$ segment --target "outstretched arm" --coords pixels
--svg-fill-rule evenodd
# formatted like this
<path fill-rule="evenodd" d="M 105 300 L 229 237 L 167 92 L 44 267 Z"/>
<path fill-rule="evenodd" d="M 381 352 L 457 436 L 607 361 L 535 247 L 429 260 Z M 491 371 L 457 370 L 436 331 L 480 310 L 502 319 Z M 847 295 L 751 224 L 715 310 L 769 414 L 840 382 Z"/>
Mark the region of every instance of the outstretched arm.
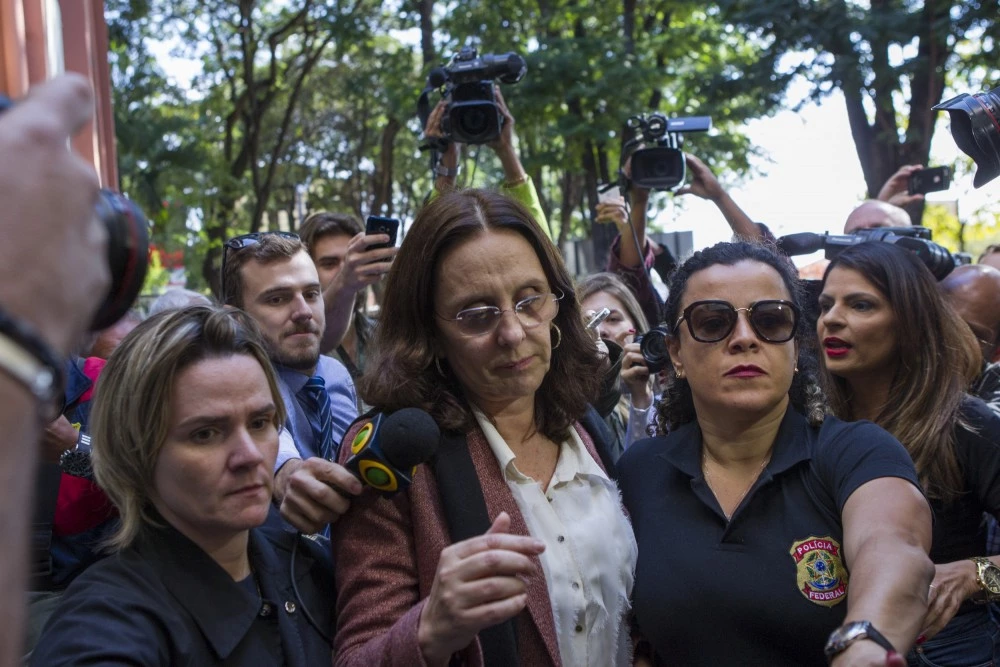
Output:
<path fill-rule="evenodd" d="M 689 184 L 678 190 L 676 194 L 680 195 L 693 194 L 701 198 L 712 201 L 720 211 L 733 231 L 735 235 L 748 239 L 763 238 L 763 234 L 759 228 L 736 203 L 724 189 L 710 169 L 696 156 L 685 153 L 686 161 L 690 176 Z"/>
<path fill-rule="evenodd" d="M 908 190 L 909 184 L 909 177 L 915 172 L 923 169 L 923 165 L 919 164 L 905 165 L 896 171 L 884 184 L 877 195 L 876 199 L 890 203 L 896 206 L 903 207 L 915 201 L 921 201 L 925 198 L 923 194 L 910 194 Z"/>
<path fill-rule="evenodd" d="M 873 641 L 859 640 L 834 659 L 835 667 L 858 666 L 906 665 L 904 658 L 921 629 L 934 568 L 927 555 L 931 542 L 931 515 L 927 502 L 915 486 L 902 478 L 887 477 L 875 479 L 860 486 L 848 499 L 843 508 L 844 551 L 851 578 L 845 622 L 867 620 L 892 643 L 898 653 L 887 656 L 886 651 Z"/>
<path fill-rule="evenodd" d="M 534 184 L 521 163 L 516 148 L 515 119 L 507 106 L 499 86 L 495 86 L 496 101 L 504 119 L 500 137 L 488 145 L 496 154 L 501 163 L 504 173 L 503 191 L 526 206 L 547 236 L 552 237 L 548 222 L 539 200 Z"/>

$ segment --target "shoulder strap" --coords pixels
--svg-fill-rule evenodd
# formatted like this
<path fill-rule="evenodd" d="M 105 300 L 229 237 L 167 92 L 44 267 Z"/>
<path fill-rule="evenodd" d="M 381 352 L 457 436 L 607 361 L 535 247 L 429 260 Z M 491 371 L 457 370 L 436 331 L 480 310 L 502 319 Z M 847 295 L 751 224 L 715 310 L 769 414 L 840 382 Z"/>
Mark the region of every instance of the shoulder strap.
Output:
<path fill-rule="evenodd" d="M 432 464 L 450 536 L 453 543 L 481 535 L 487 531 L 491 524 L 482 490 L 475 467 L 468 449 L 465 434 L 453 433 L 442 433 L 439 447 Z M 484 667 L 503 667 L 519 664 L 516 632 L 513 618 L 501 623 L 481 630 L 478 635 L 484 658 Z"/>
<path fill-rule="evenodd" d="M 615 437 L 608 426 L 594 407 L 589 406 L 580 422 L 591 438 L 609 478 L 617 482 L 617 468 L 611 449 Z"/>

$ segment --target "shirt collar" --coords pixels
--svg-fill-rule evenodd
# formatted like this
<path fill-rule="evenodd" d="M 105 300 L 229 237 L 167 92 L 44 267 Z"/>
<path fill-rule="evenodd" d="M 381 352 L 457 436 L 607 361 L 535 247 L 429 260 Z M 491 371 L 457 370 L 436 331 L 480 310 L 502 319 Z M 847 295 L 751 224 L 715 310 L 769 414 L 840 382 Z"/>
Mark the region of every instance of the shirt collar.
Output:
<path fill-rule="evenodd" d="M 789 405 L 783 418 L 774 442 L 774 448 L 767 470 L 771 475 L 783 472 L 802 461 L 811 459 L 813 434 L 805 417 Z M 679 427 L 667 436 L 666 445 L 659 455 L 690 478 L 702 477 L 702 434 L 696 420 Z"/>
<path fill-rule="evenodd" d="M 163 524 L 161 528 L 146 528 L 135 548 L 160 575 L 163 582 L 181 606 L 188 612 L 220 659 L 225 660 L 246 636 L 258 615 L 261 602 L 231 578 L 229 574 L 205 552 L 187 537 L 158 517 Z M 262 534 L 255 530 L 250 530 L 249 558 L 265 599 L 273 597 L 269 592 L 280 573 L 276 555 Z"/>
<path fill-rule="evenodd" d="M 570 481 L 581 475 L 592 475 L 606 480 L 606 476 L 593 458 L 586 450 L 586 446 L 574 428 L 569 428 L 565 442 L 560 445 L 556 467 L 549 484 L 549 489 Z M 516 455 L 496 429 L 488 417 L 473 404 L 472 411 L 504 475 L 505 480 L 522 483 L 535 481 L 519 471 L 516 466 Z"/>
<path fill-rule="evenodd" d="M 274 362 L 274 367 L 279 377 L 289 388 L 292 394 L 297 394 L 305 385 L 312 376 L 306 374 L 302 372 Z M 319 365 L 317 365 L 317 372 L 319 372 Z"/>
<path fill-rule="evenodd" d="M 515 464 L 516 456 L 496 429 L 488 417 L 473 404 L 471 408 L 474 416 L 504 475 L 504 480 L 522 482 L 531 480 L 518 471 Z"/>

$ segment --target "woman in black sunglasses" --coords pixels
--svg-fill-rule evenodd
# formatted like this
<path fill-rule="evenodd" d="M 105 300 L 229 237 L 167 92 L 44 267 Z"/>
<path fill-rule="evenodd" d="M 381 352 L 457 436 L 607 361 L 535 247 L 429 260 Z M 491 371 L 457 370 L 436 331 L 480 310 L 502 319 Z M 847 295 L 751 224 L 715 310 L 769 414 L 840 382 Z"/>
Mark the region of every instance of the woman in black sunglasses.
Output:
<path fill-rule="evenodd" d="M 889 243 L 869 242 L 845 250 L 831 262 L 824 277 L 817 328 L 822 347 L 827 390 L 834 413 L 846 419 L 869 419 L 892 433 L 909 451 L 935 516 L 931 554 L 936 573 L 930 589 L 928 611 L 920 630 L 925 640 L 909 656 L 910 665 L 965 667 L 995 664 L 1000 657 L 1000 628 L 986 602 L 1000 599 L 1000 556 L 987 557 L 984 513 L 1000 517 L 1000 420 L 985 403 L 965 393 L 981 366 L 981 352 L 974 335 L 943 298 L 937 281 L 915 254 Z"/>
<path fill-rule="evenodd" d="M 926 553 L 930 540 L 930 513 L 905 450 L 888 433 L 869 423 L 848 424 L 825 415 L 810 342 L 800 314 L 798 281 L 789 262 L 763 246 L 746 243 L 723 243 L 694 254 L 672 277 L 666 311 L 672 372 L 660 409 L 660 426 L 670 434 L 634 443 L 619 462 L 620 483 L 639 546 L 633 613 L 644 641 L 637 652 L 645 664 L 797 666 L 823 664 L 825 655 L 836 665 L 904 665 L 902 656 L 917 637 L 933 569 Z"/>

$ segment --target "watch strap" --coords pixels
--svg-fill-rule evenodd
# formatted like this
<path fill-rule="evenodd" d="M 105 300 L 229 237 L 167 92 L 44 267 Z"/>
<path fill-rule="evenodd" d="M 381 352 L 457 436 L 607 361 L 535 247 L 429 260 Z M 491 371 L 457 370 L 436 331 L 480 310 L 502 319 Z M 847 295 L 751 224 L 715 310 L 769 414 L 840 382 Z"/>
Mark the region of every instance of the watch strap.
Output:
<path fill-rule="evenodd" d="M 39 403 L 41 417 L 48 422 L 58 416 L 59 405 L 56 399 L 61 395 L 64 381 L 64 371 L 63 364 L 59 357 L 52 349 L 30 325 L 16 319 L 0 308 L 0 369 L 27 388 Z"/>
<path fill-rule="evenodd" d="M 863 620 L 848 623 L 836 629 L 830 636 L 825 647 L 824 652 L 828 661 L 832 661 L 835 657 L 844 651 L 857 641 L 864 639 L 873 641 L 888 652 L 896 652 L 895 646 L 868 621 Z"/>

